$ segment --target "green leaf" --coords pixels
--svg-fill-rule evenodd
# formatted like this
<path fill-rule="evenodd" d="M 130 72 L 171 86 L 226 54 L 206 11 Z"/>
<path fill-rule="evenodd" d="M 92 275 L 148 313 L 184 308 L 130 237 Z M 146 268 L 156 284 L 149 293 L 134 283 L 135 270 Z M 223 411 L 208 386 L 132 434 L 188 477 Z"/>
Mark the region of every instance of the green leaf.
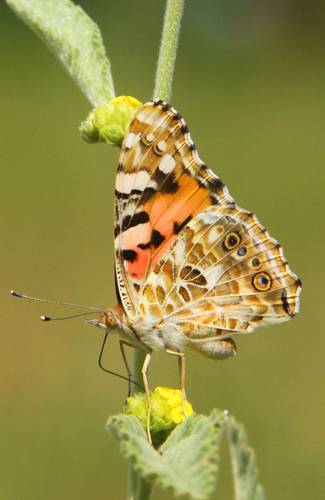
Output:
<path fill-rule="evenodd" d="M 119 442 L 122 455 L 132 462 L 134 468 L 145 481 L 153 483 L 165 489 L 171 489 L 175 495 L 186 495 L 195 500 L 201 500 L 208 499 L 214 490 L 218 471 L 219 449 L 219 443 L 223 428 L 224 420 L 222 412 L 214 410 L 209 417 L 198 415 L 189 417 L 173 431 L 158 451 L 149 445 L 145 432 L 140 422 L 134 416 L 122 415 L 113 416 L 108 420 L 107 427 Z"/>
<path fill-rule="evenodd" d="M 227 419 L 227 426 L 231 457 L 235 495 L 235 500 L 265 500 L 265 495 L 264 490 L 260 484 L 258 484 L 258 471 L 254 449 L 248 446 L 247 436 L 243 426 L 234 419 L 234 416 Z"/>
<path fill-rule="evenodd" d="M 114 89 L 109 60 L 107 58 L 100 31 L 98 27 L 84 11 L 81 7 L 77 6 L 69 0 L 7 0 L 8 5 L 51 49 L 92 104 L 95 106 L 107 103 L 114 97 Z"/>

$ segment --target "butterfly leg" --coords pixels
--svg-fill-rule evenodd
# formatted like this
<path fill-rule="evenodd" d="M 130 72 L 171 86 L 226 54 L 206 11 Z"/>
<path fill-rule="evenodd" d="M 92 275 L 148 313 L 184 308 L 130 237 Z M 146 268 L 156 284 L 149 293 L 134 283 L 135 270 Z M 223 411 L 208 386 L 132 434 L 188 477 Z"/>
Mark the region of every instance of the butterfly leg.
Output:
<path fill-rule="evenodd" d="M 173 355 L 177 355 L 178 357 L 179 368 L 180 382 L 181 391 L 182 399 L 182 407 L 184 415 L 186 418 L 188 416 L 187 413 L 185 405 L 186 398 L 185 383 L 185 355 L 184 353 L 166 349 L 166 352 Z"/>
<path fill-rule="evenodd" d="M 152 444 L 150 429 L 151 406 L 150 394 L 149 389 L 148 379 L 147 376 L 148 368 L 151 358 L 151 352 L 148 352 L 145 357 L 145 359 L 141 370 L 143 379 L 144 386 L 147 402 L 147 434 L 149 443 Z"/>
<path fill-rule="evenodd" d="M 107 340 L 109 333 L 110 332 L 106 331 L 98 359 L 98 363 L 101 369 L 105 371 L 107 373 L 127 381 L 130 385 L 130 376 L 127 377 L 106 368 L 103 363 L 103 356 L 104 350 Z M 143 391 L 143 387 L 139 384 L 131 379 L 133 385 L 137 386 L 141 390 Z M 131 347 L 135 347 L 135 346 L 126 342 L 123 342 Z M 125 355 L 122 354 L 124 362 L 126 361 Z"/>
<path fill-rule="evenodd" d="M 128 398 L 132 393 L 132 372 L 129 366 L 125 351 L 124 346 L 128 346 L 134 348 L 136 347 L 132 344 L 124 340 L 120 340 L 119 343 L 121 353 L 122 357 L 128 376 Z"/>

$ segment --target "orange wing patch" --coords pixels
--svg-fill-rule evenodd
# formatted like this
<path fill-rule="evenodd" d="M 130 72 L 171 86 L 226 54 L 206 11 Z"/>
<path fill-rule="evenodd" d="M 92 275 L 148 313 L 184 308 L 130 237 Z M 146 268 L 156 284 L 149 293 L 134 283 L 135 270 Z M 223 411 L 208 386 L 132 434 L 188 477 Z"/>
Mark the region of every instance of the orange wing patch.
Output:
<path fill-rule="evenodd" d="M 170 195 L 158 194 L 152 204 L 150 212 L 150 218 L 154 232 L 155 231 L 164 238 L 158 247 L 153 251 L 150 266 L 150 270 L 154 267 L 171 245 L 179 233 L 189 222 L 195 215 L 212 204 L 206 188 L 199 187 L 193 178 L 184 179 L 186 173 L 179 179 L 179 188 L 177 197 Z"/>

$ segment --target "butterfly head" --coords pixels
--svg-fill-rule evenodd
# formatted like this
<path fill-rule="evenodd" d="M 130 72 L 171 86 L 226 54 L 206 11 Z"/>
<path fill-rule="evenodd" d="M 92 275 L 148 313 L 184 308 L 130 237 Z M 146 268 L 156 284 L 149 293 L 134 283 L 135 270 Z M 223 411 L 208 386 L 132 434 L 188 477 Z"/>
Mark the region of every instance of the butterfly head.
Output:
<path fill-rule="evenodd" d="M 107 330 L 114 330 L 120 328 L 123 313 L 124 311 L 120 305 L 113 307 L 109 306 L 105 308 L 101 311 L 97 313 L 94 319 L 86 321 L 89 323 L 99 328 Z"/>

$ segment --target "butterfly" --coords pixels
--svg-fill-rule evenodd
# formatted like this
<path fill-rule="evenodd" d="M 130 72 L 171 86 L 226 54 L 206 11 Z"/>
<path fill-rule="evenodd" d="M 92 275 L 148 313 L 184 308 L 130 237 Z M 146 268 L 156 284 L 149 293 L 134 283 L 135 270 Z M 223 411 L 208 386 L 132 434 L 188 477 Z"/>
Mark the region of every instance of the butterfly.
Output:
<path fill-rule="evenodd" d="M 149 406 L 149 391 L 146 373 L 153 351 L 164 350 L 179 357 L 182 389 L 184 394 L 185 365 L 184 350 L 191 348 L 211 358 L 223 359 L 236 354 L 235 336 L 252 332 L 256 327 L 289 320 L 298 312 L 301 281 L 290 269 L 278 242 L 272 238 L 253 213 L 239 207 L 220 178 L 201 161 L 184 119 L 172 106 L 161 100 L 144 104 L 131 122 L 122 145 L 117 171 L 115 193 L 115 263 L 118 306 L 106 308 L 97 321 L 105 330 L 119 328 L 122 343 L 143 348 L 147 352 L 142 373 Z"/>

